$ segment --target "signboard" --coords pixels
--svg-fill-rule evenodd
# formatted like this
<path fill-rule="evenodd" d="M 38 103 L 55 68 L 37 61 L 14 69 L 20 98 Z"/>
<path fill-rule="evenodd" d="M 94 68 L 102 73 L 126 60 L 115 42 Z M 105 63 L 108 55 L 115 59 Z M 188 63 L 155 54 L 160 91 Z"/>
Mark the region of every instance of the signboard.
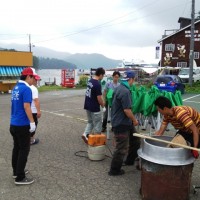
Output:
<path fill-rule="evenodd" d="M 159 57 L 160 51 L 160 47 L 158 46 L 156 46 L 156 52 L 155 59 L 159 59 L 160 55 Z"/>
<path fill-rule="evenodd" d="M 194 30 L 194 41 L 200 41 L 200 31 L 198 30 Z M 186 29 L 185 34 L 186 39 L 187 37 L 191 37 L 191 31 L 189 30 L 187 30 Z"/>
<path fill-rule="evenodd" d="M 62 87 L 66 87 L 73 88 L 75 85 L 75 70 L 73 69 L 62 69 L 61 74 L 61 83 Z"/>

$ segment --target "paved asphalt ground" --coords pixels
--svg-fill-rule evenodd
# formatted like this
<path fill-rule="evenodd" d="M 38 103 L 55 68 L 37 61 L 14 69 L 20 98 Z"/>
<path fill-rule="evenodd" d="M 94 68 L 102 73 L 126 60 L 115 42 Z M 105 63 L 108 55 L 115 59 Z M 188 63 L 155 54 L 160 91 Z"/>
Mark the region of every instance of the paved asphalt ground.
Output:
<path fill-rule="evenodd" d="M 37 131 L 37 136 L 40 140 L 39 144 L 31 146 L 31 150 L 26 168 L 31 172 L 27 175 L 35 178 L 35 183 L 28 186 L 16 186 L 12 177 L 11 158 L 11 153 L 13 145 L 11 136 L 9 132 L 10 110 L 10 94 L 0 95 L 0 200 L 94 200 L 103 200 L 107 199 L 111 200 L 138 200 L 142 198 L 139 193 L 140 185 L 140 171 L 136 170 L 135 166 L 129 166 L 123 167 L 126 172 L 125 175 L 117 177 L 110 177 L 107 173 L 109 169 L 111 159 L 108 157 L 102 161 L 90 161 L 88 158 L 75 156 L 75 152 L 80 151 L 87 151 L 87 147 L 82 141 L 81 136 L 86 124 L 86 115 L 83 109 L 84 95 L 85 90 L 70 90 L 66 91 L 57 91 L 41 93 L 40 96 L 42 114 Z M 195 164 L 192 176 L 190 199 L 195 200 L 200 199 L 200 191 L 193 195 L 192 185 L 196 184 L 200 184 L 200 161 L 198 160 Z M 191 105 L 200 111 L 200 95 L 185 94 L 183 97 L 185 105 Z M 108 140 L 108 147 L 113 150 L 112 140 Z M 78 155 L 87 156 L 87 154 L 83 152 Z M 107 150 L 107 155 L 110 156 L 109 150 Z"/>

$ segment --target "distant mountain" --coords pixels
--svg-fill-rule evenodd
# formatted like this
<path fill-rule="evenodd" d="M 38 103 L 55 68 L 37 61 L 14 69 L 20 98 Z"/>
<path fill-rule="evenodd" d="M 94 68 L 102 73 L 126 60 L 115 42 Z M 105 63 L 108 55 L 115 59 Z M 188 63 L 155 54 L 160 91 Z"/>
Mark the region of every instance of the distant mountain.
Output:
<path fill-rule="evenodd" d="M 70 63 L 63 60 L 52 58 L 48 58 L 41 57 L 37 58 L 39 59 L 39 69 L 67 69 L 65 68 L 75 69 L 77 68 L 75 64 Z"/>
<path fill-rule="evenodd" d="M 82 54 L 78 53 L 76 54 L 72 54 L 67 57 L 67 61 L 68 61 L 75 64 L 79 68 L 99 68 L 97 67 L 112 68 L 118 66 L 120 62 L 120 60 L 116 60 L 110 59 L 101 54 L 95 54 L 97 53 L 91 54 Z"/>
<path fill-rule="evenodd" d="M 36 47 L 32 47 L 32 51 L 34 56 L 36 56 L 40 58 L 52 58 L 62 60 L 71 64 L 75 66 L 80 69 L 103 67 L 106 68 L 113 68 L 117 66 L 118 66 L 121 61 L 108 58 L 101 54 L 93 53 L 95 54 L 82 54 L 80 53 L 72 54 L 65 52 L 61 52 L 53 50 L 48 48 L 35 46 Z M 18 51 L 29 51 L 28 43 L 27 45 L 17 44 L 4 44 L 0 43 L 0 49 L 14 49 Z M 39 65 L 40 68 L 44 68 L 40 63 Z"/>

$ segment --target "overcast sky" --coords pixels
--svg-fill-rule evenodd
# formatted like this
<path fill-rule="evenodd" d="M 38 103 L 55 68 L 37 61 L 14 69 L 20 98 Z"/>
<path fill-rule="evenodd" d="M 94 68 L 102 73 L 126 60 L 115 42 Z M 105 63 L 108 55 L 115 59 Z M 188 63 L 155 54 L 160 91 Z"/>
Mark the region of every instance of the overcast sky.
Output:
<path fill-rule="evenodd" d="M 31 50 L 40 46 L 47 47 L 55 50 L 73 53 L 100 53 L 110 58 L 130 61 L 133 59 L 140 59 L 151 60 L 155 59 L 155 48 L 158 44 L 157 42 L 162 36 L 166 29 L 179 29 L 178 17 L 191 17 L 191 4 L 192 0 L 105 0 L 36 0 L 32 1 L 24 0 L 7 0 L 1 2 L 0 11 L 1 15 L 0 26 L 0 43 L 19 43 L 27 46 L 28 42 L 28 34 L 31 34 L 31 41 L 35 47 Z M 196 14 L 200 9 L 200 0 L 196 0 L 196 4 L 195 8 Z"/>

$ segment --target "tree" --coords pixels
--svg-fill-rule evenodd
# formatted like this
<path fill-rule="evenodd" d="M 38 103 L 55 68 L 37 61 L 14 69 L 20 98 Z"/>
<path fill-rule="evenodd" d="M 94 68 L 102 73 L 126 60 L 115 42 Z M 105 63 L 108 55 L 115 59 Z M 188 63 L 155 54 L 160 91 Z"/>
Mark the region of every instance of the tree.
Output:
<path fill-rule="evenodd" d="M 33 66 L 35 69 L 39 69 L 39 58 L 35 56 L 33 56 Z"/>

